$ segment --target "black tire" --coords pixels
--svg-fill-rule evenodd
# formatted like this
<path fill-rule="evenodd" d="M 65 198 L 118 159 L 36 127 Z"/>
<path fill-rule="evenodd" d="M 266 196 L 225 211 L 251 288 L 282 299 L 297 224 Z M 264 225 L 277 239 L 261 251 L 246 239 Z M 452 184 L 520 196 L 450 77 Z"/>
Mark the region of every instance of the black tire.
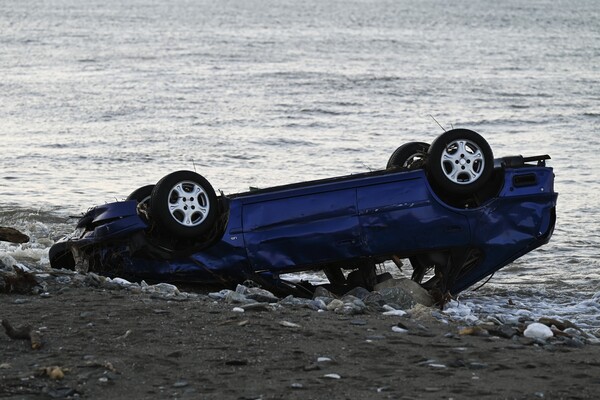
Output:
<path fill-rule="evenodd" d="M 145 205 L 149 207 L 151 197 L 153 189 L 154 189 L 155 185 L 147 185 L 137 189 L 130 194 L 125 200 L 135 200 L 139 203 Z"/>
<path fill-rule="evenodd" d="M 71 246 L 66 242 L 58 242 L 51 246 L 49 253 L 49 257 L 50 263 L 52 268 L 57 269 L 63 268 L 68 269 L 75 270 L 75 261 L 71 250 Z"/>
<path fill-rule="evenodd" d="M 151 216 L 161 230 L 181 238 L 194 238 L 207 232 L 213 227 L 219 211 L 215 191 L 207 180 L 197 173 L 190 171 L 177 171 L 163 177 L 155 186 L 152 192 L 150 203 Z"/>
<path fill-rule="evenodd" d="M 475 132 L 467 129 L 454 129 L 444 133 L 434 140 L 429 149 L 426 166 L 427 172 L 434 186 L 449 194 L 472 195 L 486 185 L 493 172 L 493 153 L 488 143 L 482 136 Z"/>
<path fill-rule="evenodd" d="M 394 168 L 413 169 L 421 168 L 424 166 L 427 154 L 430 146 L 428 143 L 420 142 L 409 142 L 398 147 L 390 157 L 387 164 L 386 169 Z"/>

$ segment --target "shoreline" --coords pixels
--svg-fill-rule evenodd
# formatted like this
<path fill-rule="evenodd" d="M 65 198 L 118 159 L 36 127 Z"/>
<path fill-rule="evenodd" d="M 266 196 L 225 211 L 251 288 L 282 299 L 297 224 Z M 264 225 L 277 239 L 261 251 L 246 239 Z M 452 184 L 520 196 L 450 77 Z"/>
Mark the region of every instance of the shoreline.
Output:
<path fill-rule="evenodd" d="M 480 398 L 558 398 L 591 399 L 600 396 L 600 345 L 580 346 L 557 340 L 542 341 L 517 335 L 507 339 L 456 322 L 442 323 L 435 317 L 436 309 L 418 307 L 403 315 L 387 315 L 371 309 L 358 313 L 320 312 L 289 301 L 242 303 L 211 298 L 208 294 L 178 294 L 166 285 L 154 291 L 124 289 L 112 280 L 95 286 L 83 275 L 78 282 L 73 274 L 68 285 L 61 276 L 47 278 L 45 291 L 36 295 L 1 294 L 2 312 L 0 317 L 15 326 L 29 324 L 42 335 L 42 348 L 34 350 L 27 341 L 10 339 L 6 334 L 0 334 L 0 398 L 102 398 L 306 399 L 419 398 L 443 399 Z M 52 377 L 57 366 L 64 376 L 60 379 Z"/>

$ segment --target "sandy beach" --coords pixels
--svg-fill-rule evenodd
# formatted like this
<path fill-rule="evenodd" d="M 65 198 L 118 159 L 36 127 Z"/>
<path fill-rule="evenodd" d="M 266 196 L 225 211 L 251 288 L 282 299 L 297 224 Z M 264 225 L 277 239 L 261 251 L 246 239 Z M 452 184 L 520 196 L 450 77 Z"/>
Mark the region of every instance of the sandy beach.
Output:
<path fill-rule="evenodd" d="M 179 398 L 202 399 L 527 399 L 597 399 L 600 395 L 600 346 L 592 344 L 581 346 L 553 340 L 542 342 L 518 335 L 510 339 L 495 336 L 484 330 L 468 330 L 455 322 L 444 323 L 431 316 L 435 308 L 419 308 L 404 316 L 386 315 L 373 309 L 354 315 L 315 310 L 282 302 L 249 308 L 244 311 L 224 300 L 216 300 L 201 291 L 189 297 L 166 298 L 157 294 L 122 289 L 58 283 L 50 278 L 40 294 L 0 294 L 1 318 L 14 326 L 29 325 L 41 335 L 42 348 L 32 349 L 29 341 L 12 339 L 0 332 L 0 398 L 28 399 L 61 398 L 116 399 Z"/>

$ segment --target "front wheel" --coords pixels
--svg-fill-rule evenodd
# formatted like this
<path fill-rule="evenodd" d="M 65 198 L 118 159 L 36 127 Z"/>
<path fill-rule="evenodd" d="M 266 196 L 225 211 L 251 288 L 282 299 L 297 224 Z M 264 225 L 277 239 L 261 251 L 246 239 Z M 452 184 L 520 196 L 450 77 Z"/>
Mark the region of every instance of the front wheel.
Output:
<path fill-rule="evenodd" d="M 409 170 L 421 168 L 424 166 L 426 157 L 430 146 L 428 143 L 420 142 L 408 142 L 398 147 L 390 157 L 387 164 L 386 169 L 395 168 L 400 168 Z"/>
<path fill-rule="evenodd" d="M 486 185 L 493 171 L 493 153 L 488 143 L 482 136 L 475 132 L 467 129 L 454 129 L 444 133 L 434 140 L 429 149 L 426 169 L 434 184 L 444 191 L 451 194 L 472 195 Z"/>
<path fill-rule="evenodd" d="M 133 200 L 137 201 L 141 206 L 149 207 L 151 197 L 153 189 L 154 189 L 155 185 L 147 185 L 137 189 L 130 194 L 125 200 Z"/>
<path fill-rule="evenodd" d="M 200 175 L 191 171 L 177 171 L 166 176 L 157 183 L 152 192 L 150 202 L 151 215 L 158 225 L 167 232 L 181 238 L 193 238 L 208 232 L 214 225 L 218 212 L 217 198 L 214 190 L 208 181 Z"/>

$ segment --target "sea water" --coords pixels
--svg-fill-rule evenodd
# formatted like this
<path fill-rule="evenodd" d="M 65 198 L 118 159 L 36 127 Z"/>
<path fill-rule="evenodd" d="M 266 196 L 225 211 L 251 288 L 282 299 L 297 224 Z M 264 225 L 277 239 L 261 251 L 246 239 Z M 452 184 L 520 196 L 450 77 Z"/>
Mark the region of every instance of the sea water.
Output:
<path fill-rule="evenodd" d="M 431 141 L 445 129 L 463 127 L 478 131 L 488 140 L 496 156 L 551 154 L 559 194 L 557 227 L 550 243 L 501 270 L 480 290 L 464 292 L 452 306 L 456 314 L 558 316 L 591 328 L 600 328 L 599 196 L 600 188 L 600 9 L 596 0 L 501 0 L 387 0 L 224 0 L 121 1 L 33 0 L 25 2 L 3 2 L 0 17 L 0 226 L 14 226 L 33 237 L 28 245 L 0 244 L 0 256 L 4 262 L 48 265 L 47 251 L 54 241 L 74 228 L 74 216 L 95 205 L 125 198 L 132 191 L 178 169 L 196 170 L 226 194 L 260 187 L 381 169 L 396 147 L 408 141 Z"/>

